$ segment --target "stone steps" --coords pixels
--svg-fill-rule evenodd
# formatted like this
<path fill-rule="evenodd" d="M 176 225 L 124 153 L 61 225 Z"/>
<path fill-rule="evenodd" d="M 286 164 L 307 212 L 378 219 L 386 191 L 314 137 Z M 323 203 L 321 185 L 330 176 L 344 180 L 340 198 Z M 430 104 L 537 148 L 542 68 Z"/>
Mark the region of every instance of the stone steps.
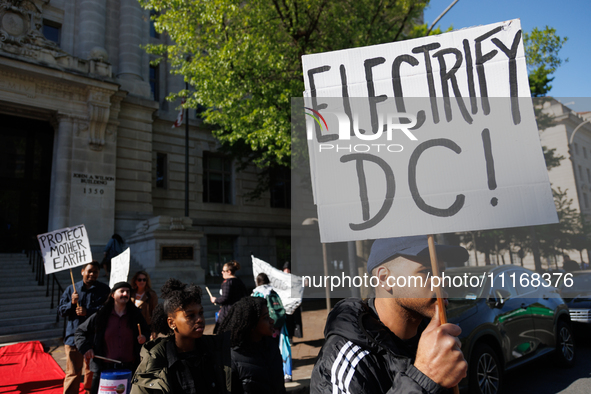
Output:
<path fill-rule="evenodd" d="M 52 309 L 49 308 L 49 303 L 42 308 L 41 307 L 34 309 L 26 309 L 14 310 L 0 311 L 0 320 L 20 317 L 37 316 L 44 316 L 49 315 L 55 318 L 57 311 L 57 306 Z"/>
<path fill-rule="evenodd" d="M 44 285 L 37 285 L 36 274 L 32 272 L 32 267 L 28 262 L 28 258 L 23 254 L 0 254 L 0 344 L 4 344 L 23 341 L 61 338 L 63 334 L 64 321 L 62 317 L 56 324 L 57 307 L 61 294 L 56 287 L 54 295 L 54 308 L 50 309 L 51 301 L 51 281 L 49 286 L 50 294 L 46 298 L 47 280 L 53 279 L 49 276 L 44 276 Z M 64 288 L 69 285 L 69 270 L 57 275 L 58 279 Z"/>
<path fill-rule="evenodd" d="M 0 327 L 0 335 L 6 335 L 18 333 L 22 333 L 24 331 L 41 331 L 58 328 L 60 327 L 60 323 L 55 321 L 55 316 L 53 316 L 49 319 L 45 318 L 41 319 L 39 317 L 25 318 L 3 319 L 2 324 Z"/>
<path fill-rule="evenodd" d="M 51 329 L 47 329 L 38 331 L 33 331 L 23 332 L 15 334 L 4 335 L 0 335 L 0 346 L 6 345 L 18 342 L 30 341 L 37 340 L 42 341 L 59 339 L 63 337 L 63 323 L 60 322 L 62 326 Z"/>

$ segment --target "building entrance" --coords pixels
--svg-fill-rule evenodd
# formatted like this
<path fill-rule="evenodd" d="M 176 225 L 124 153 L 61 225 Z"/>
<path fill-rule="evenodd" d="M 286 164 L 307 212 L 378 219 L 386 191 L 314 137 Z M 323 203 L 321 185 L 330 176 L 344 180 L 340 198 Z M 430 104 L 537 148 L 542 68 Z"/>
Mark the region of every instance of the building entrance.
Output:
<path fill-rule="evenodd" d="M 18 252 L 35 247 L 36 243 L 36 235 L 47 231 L 49 210 L 51 172 L 54 130 L 48 122 L 0 114 L 0 252 Z"/>

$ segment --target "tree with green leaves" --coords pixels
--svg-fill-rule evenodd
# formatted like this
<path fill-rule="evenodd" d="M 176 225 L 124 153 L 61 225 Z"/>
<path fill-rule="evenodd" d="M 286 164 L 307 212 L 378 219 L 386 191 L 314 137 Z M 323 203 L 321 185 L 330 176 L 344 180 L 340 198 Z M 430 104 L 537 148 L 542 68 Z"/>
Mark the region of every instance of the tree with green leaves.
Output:
<path fill-rule="evenodd" d="M 591 230 L 590 226 L 582 219 L 581 214 L 573 205 L 573 200 L 567 197 L 567 191 L 557 188 L 553 190 L 554 199 L 557 210 L 559 221 L 558 223 L 541 226 L 538 226 L 536 230 L 539 236 L 540 242 L 540 251 L 543 256 L 548 257 L 554 256 L 562 254 L 566 250 L 582 250 L 586 248 L 588 243 L 588 235 Z"/>
<path fill-rule="evenodd" d="M 146 50 L 171 64 L 172 73 L 183 75 L 193 89 L 171 94 L 170 98 L 188 97 L 185 107 L 194 108 L 201 104 L 207 108 L 202 116 L 226 152 L 243 165 L 254 164 L 261 168 L 290 165 L 291 97 L 301 97 L 304 89 L 301 55 L 377 44 L 413 38 L 427 34 L 427 26 L 420 24 L 422 13 L 429 0 L 384 1 L 362 0 L 329 1 L 325 0 L 251 0 L 247 1 L 227 0 L 140 0 L 142 7 L 155 11 L 153 18 L 157 30 L 168 35 L 173 43 L 160 45 L 147 45 Z M 439 34 L 441 30 L 437 29 L 429 34 Z"/>
<path fill-rule="evenodd" d="M 530 32 L 524 34 L 525 53 L 527 61 L 530 86 L 531 92 L 533 97 L 539 97 L 546 96 L 552 88 L 550 84 L 554 78 L 549 76 L 554 73 L 561 64 L 568 62 L 568 58 L 563 59 L 558 55 L 563 45 L 568 41 L 567 37 L 562 38 L 556 34 L 556 29 L 546 26 L 544 30 L 541 30 L 536 27 Z"/>

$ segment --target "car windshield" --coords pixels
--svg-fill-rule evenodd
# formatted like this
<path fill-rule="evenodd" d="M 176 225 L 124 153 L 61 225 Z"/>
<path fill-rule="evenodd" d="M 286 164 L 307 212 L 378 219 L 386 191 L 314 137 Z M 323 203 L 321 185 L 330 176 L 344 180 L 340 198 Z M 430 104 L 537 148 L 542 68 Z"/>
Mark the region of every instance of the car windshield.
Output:
<path fill-rule="evenodd" d="M 475 300 L 481 296 L 483 287 L 486 281 L 484 279 L 487 272 L 473 272 L 463 271 L 445 270 L 444 288 L 448 295 L 449 299 L 454 301 L 465 300 Z"/>
<path fill-rule="evenodd" d="M 571 281 L 563 278 L 559 286 L 559 287 L 562 292 L 575 293 L 591 292 L 591 272 L 587 273 L 581 274 L 574 274 Z"/>

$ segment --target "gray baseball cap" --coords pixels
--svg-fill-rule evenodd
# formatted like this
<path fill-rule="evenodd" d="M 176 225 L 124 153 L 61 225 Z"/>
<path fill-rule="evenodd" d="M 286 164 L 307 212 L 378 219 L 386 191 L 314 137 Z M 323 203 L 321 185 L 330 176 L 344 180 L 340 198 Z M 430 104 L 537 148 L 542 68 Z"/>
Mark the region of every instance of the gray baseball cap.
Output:
<path fill-rule="evenodd" d="M 424 264 L 429 264 L 429 259 L 428 238 L 425 234 L 420 236 L 415 236 L 379 239 L 373 243 L 367 265 L 367 270 L 369 274 L 378 266 L 399 256 L 408 258 L 412 260 L 416 260 Z M 456 263 L 462 263 L 468 260 L 469 256 L 468 251 L 464 248 L 460 246 L 446 245 L 440 245 L 435 243 L 438 257 L 444 261 Z"/>

